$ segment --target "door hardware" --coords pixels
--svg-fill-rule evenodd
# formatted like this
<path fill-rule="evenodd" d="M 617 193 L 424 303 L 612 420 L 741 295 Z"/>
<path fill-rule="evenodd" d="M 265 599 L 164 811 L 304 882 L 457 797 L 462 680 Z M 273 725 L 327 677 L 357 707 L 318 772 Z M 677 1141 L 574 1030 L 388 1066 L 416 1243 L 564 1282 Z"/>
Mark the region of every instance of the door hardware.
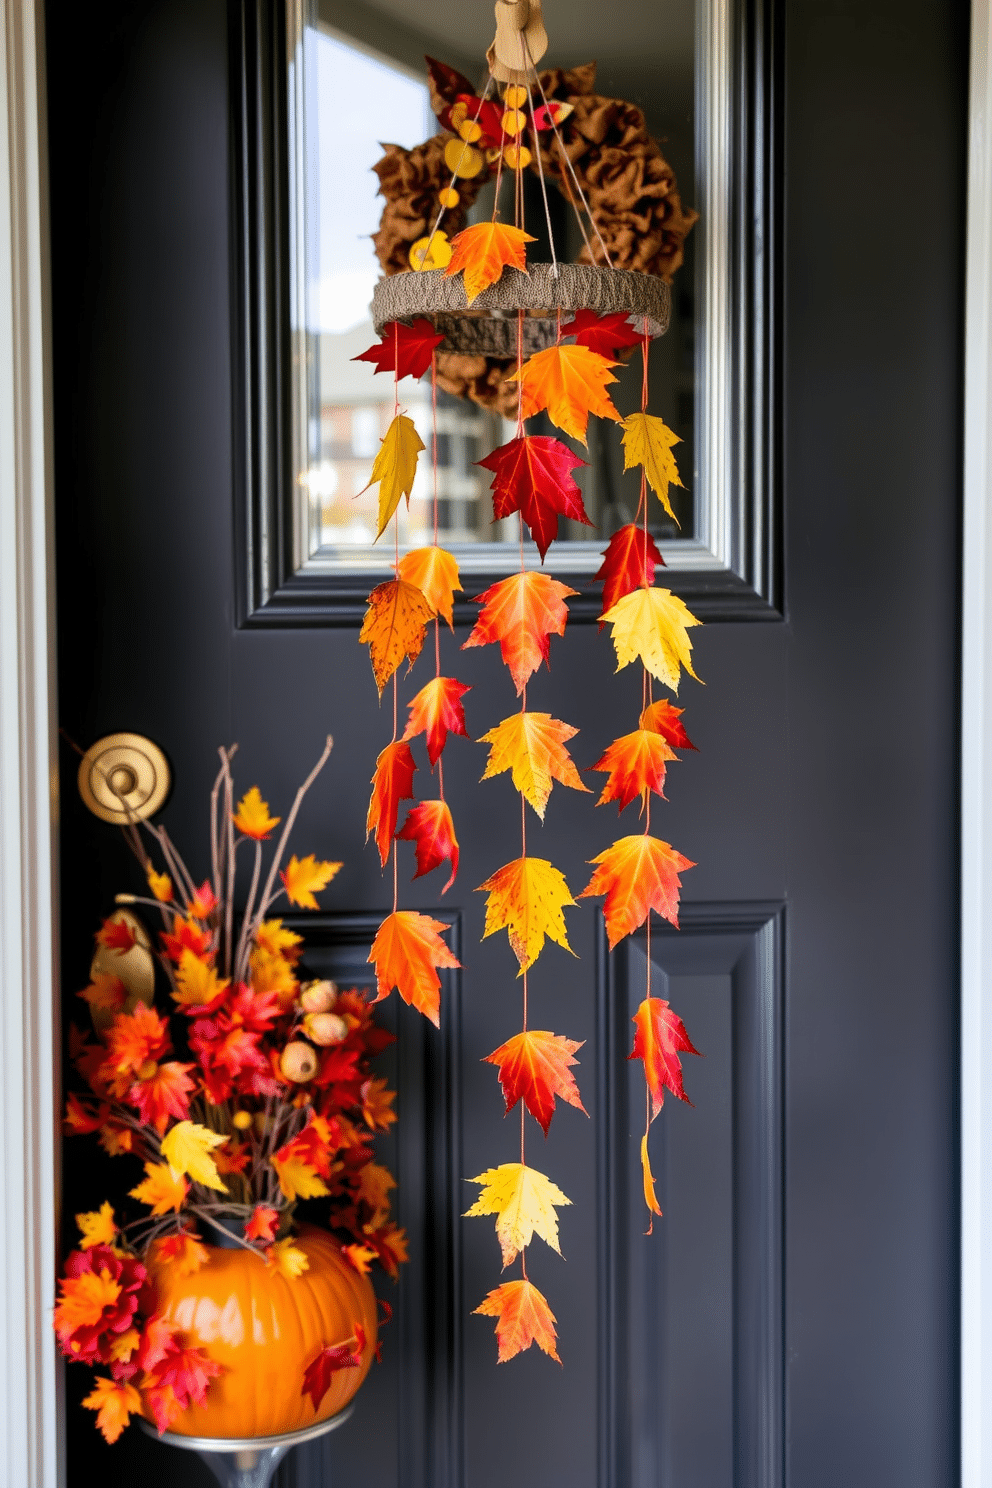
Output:
<path fill-rule="evenodd" d="M 103 737 L 88 749 L 80 763 L 78 775 L 78 788 L 84 804 L 99 818 L 112 824 L 123 825 L 151 817 L 164 803 L 171 785 L 171 772 L 164 752 L 148 738 L 132 733 L 119 733 Z"/>

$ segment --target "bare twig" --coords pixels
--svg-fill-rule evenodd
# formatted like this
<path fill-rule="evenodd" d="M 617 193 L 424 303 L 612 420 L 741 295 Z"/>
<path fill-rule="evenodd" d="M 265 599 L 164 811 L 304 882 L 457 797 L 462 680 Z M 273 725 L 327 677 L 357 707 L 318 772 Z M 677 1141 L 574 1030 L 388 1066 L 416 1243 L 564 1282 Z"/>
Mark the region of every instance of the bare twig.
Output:
<path fill-rule="evenodd" d="M 272 900 L 272 892 L 274 881 L 301 804 L 310 787 L 323 768 L 333 747 L 333 737 L 328 735 L 321 755 L 316 764 L 298 790 L 285 824 L 272 860 L 255 919 L 248 929 L 248 939 L 253 937 L 254 931 L 261 922 Z"/>

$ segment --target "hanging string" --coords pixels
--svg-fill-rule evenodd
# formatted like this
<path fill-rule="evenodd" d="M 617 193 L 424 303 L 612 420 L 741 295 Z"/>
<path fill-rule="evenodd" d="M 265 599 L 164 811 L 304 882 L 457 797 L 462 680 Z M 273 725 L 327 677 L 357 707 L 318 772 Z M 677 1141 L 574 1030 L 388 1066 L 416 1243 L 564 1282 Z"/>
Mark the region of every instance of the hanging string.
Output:
<path fill-rule="evenodd" d="M 552 277 L 557 278 L 559 274 L 547 191 L 543 167 L 542 152 L 537 128 L 532 89 L 527 85 L 527 100 L 529 104 L 542 199 L 544 207 L 552 264 Z M 525 34 L 520 32 L 521 47 L 524 63 L 523 70 L 525 74 L 532 69 L 528 66 L 529 50 Z"/>

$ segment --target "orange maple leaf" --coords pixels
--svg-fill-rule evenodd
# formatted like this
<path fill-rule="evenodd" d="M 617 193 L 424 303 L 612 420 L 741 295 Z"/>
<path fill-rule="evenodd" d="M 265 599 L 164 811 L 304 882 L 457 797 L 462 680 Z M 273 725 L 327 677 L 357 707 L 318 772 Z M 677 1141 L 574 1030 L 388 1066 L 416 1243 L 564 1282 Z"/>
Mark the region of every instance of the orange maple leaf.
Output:
<path fill-rule="evenodd" d="M 430 800 L 421 802 L 409 810 L 403 829 L 396 834 L 398 839 L 413 841 L 415 845 L 417 868 L 415 878 L 425 875 L 447 860 L 451 866 L 451 874 L 441 891 L 445 894 L 454 882 L 458 870 L 459 848 L 449 808 L 444 800 Z"/>
<path fill-rule="evenodd" d="M 377 1252 L 369 1247 L 354 1243 L 342 1247 L 342 1254 L 360 1275 L 368 1275 L 371 1264 L 377 1258 Z"/>
<path fill-rule="evenodd" d="M 437 676 L 420 690 L 409 704 L 409 719 L 402 739 L 408 740 L 421 733 L 425 734 L 428 756 L 432 766 L 436 763 L 445 745 L 449 732 L 468 737 L 461 697 L 472 688 L 451 678 Z"/>
<path fill-rule="evenodd" d="M 645 805 L 650 790 L 663 797 L 667 761 L 678 758 L 660 732 L 638 729 L 612 742 L 592 769 L 610 775 L 596 805 L 618 800 L 620 812 L 638 796 Z"/>
<path fill-rule="evenodd" d="M 696 747 L 689 738 L 680 720 L 684 709 L 676 707 L 663 699 L 649 705 L 641 713 L 639 727 L 662 735 L 668 744 L 675 748 L 683 748 L 695 751 Z"/>
<path fill-rule="evenodd" d="M 541 712 L 522 711 L 505 720 L 479 740 L 491 745 L 489 760 L 482 779 L 486 780 L 510 769 L 513 784 L 542 819 L 554 780 L 577 790 L 587 791 L 564 744 L 578 733 L 577 729 Z"/>
<path fill-rule="evenodd" d="M 245 1237 L 250 1240 L 256 1240 L 264 1244 L 274 1241 L 279 1219 L 279 1213 L 276 1209 L 257 1203 L 245 1227 Z"/>
<path fill-rule="evenodd" d="M 371 1130 L 388 1131 L 390 1125 L 398 1120 L 397 1114 L 392 1109 L 392 1105 L 396 1098 L 396 1092 L 389 1089 L 385 1078 L 372 1078 L 364 1083 L 361 1090 L 363 1116 L 366 1124 Z"/>
<path fill-rule="evenodd" d="M 679 1054 L 687 1052 L 698 1056 L 699 1052 L 693 1047 L 681 1019 L 671 1011 L 667 1001 L 649 996 L 641 1002 L 632 1020 L 636 1028 L 633 1050 L 628 1059 L 641 1059 L 652 1100 L 652 1120 L 662 1108 L 665 1086 L 679 1099 L 690 1104 L 684 1090 Z"/>
<path fill-rule="evenodd" d="M 129 1191 L 129 1196 L 136 1198 L 150 1207 L 152 1216 L 167 1214 L 171 1210 L 179 1211 L 186 1199 L 189 1186 L 185 1175 L 174 1175 L 168 1162 L 157 1164 L 146 1162 L 144 1166 L 146 1177 L 135 1189 Z"/>
<path fill-rule="evenodd" d="M 519 695 L 529 679 L 543 662 L 548 662 L 551 634 L 563 635 L 567 620 L 566 597 L 578 592 L 538 571 L 527 571 L 503 579 L 482 594 L 477 601 L 484 606 L 475 625 L 462 649 L 499 642 L 503 660 L 510 670 Z"/>
<path fill-rule="evenodd" d="M 486 288 L 499 280 L 506 265 L 526 273 L 526 243 L 537 241 L 521 229 L 494 221 L 477 224 L 466 228 L 451 240 L 452 257 L 444 273 L 448 278 L 463 270 L 467 304 L 471 305 Z"/>
<path fill-rule="evenodd" d="M 607 385 L 617 380 L 609 370 L 616 363 L 582 345 L 558 344 L 532 355 L 510 379 L 519 381 L 522 389 L 521 414 L 525 420 L 546 409 L 551 420 L 567 434 L 585 444 L 589 413 L 617 422 L 623 421 L 606 390 Z"/>
<path fill-rule="evenodd" d="M 413 797 L 413 777 L 416 765 L 408 744 L 402 741 L 394 741 L 386 746 L 377 757 L 375 771 L 372 780 L 373 788 L 367 815 L 367 837 L 374 833 L 382 867 L 386 864 L 395 831 L 400 800 Z"/>
<path fill-rule="evenodd" d="M 557 1362 L 561 1363 L 556 1347 L 555 1318 L 545 1298 L 529 1281 L 524 1279 L 507 1282 L 490 1292 L 474 1313 L 497 1318 L 498 1363 L 506 1362 L 536 1342 L 543 1351 Z"/>
<path fill-rule="evenodd" d="M 154 1242 L 154 1253 L 156 1262 L 168 1264 L 181 1277 L 192 1276 L 210 1260 L 210 1253 L 201 1242 L 201 1238 L 196 1232 L 183 1230 L 179 1233 L 162 1237 Z"/>
<path fill-rule="evenodd" d="M 520 975 L 532 965 L 542 950 L 546 936 L 570 952 L 563 913 L 564 906 L 575 904 L 563 875 L 548 861 L 530 857 L 522 857 L 502 867 L 480 887 L 480 891 L 489 891 L 483 939 L 503 928 L 507 928 L 510 944 L 520 964 Z"/>
<path fill-rule="evenodd" d="M 498 1066 L 507 1115 L 521 1098 L 547 1135 L 557 1096 L 586 1113 L 574 1078 L 569 1067 L 579 1062 L 573 1057 L 584 1041 L 574 1041 L 547 1031 L 527 1030 L 514 1036 L 486 1057 L 484 1061 Z"/>
<path fill-rule="evenodd" d="M 369 597 L 369 604 L 359 636 L 360 641 L 369 645 L 371 662 L 380 695 L 386 683 L 407 656 L 411 667 L 422 649 L 428 621 L 434 616 L 431 606 L 419 588 L 402 579 L 384 582 L 373 589 Z"/>
<path fill-rule="evenodd" d="M 316 910 L 320 907 L 313 894 L 325 888 L 342 866 L 341 862 L 318 861 L 312 853 L 300 860 L 293 854 L 285 870 L 280 875 L 290 902 L 299 906 Z"/>
<path fill-rule="evenodd" d="M 142 1408 L 141 1396 L 134 1386 L 126 1382 L 119 1383 L 108 1377 L 96 1377 L 92 1392 L 81 1402 L 84 1407 L 97 1412 L 96 1425 L 108 1443 L 113 1444 L 119 1438 L 129 1421 L 131 1414 L 140 1413 Z"/>
<path fill-rule="evenodd" d="M 421 591 L 430 606 L 433 613 L 440 616 L 453 630 L 453 598 L 455 590 L 462 591 L 457 562 L 453 555 L 437 545 L 411 550 L 399 560 L 398 573 L 399 578 L 413 585 Z"/>
<path fill-rule="evenodd" d="M 106 1012 L 117 1013 L 122 1012 L 127 1000 L 127 992 L 122 980 L 113 974 L 97 972 L 92 977 L 91 983 L 77 995 L 88 1002 L 92 1012 Z"/>
<path fill-rule="evenodd" d="M 620 940 L 643 924 L 652 908 L 677 928 L 680 882 L 679 873 L 696 865 L 666 843 L 644 833 L 620 839 L 590 862 L 598 865 L 587 887 L 579 894 L 579 898 L 605 894 L 604 915 L 611 951 Z"/>
<path fill-rule="evenodd" d="M 450 928 L 445 923 L 412 911 L 394 911 L 380 926 L 367 960 L 375 966 L 377 980 L 377 1002 L 386 997 L 395 986 L 404 1001 L 418 1010 L 439 1027 L 440 981 L 435 968 L 460 968 L 459 962 L 437 932 Z"/>
<path fill-rule="evenodd" d="M 196 890 L 188 906 L 189 914 L 198 919 L 206 919 L 219 905 L 209 880 L 205 879 L 202 885 Z"/>

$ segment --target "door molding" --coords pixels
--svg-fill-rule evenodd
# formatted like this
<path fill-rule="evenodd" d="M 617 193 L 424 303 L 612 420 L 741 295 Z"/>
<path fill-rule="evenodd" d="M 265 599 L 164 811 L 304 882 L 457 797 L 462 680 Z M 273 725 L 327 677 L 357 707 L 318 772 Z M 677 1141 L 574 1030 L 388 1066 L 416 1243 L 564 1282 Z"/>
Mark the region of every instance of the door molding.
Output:
<path fill-rule="evenodd" d="M 992 5 L 989 0 L 972 0 L 966 302 L 962 634 L 961 873 L 961 1455 L 963 1488 L 986 1488 L 992 1478 L 992 912 L 992 523 L 992 292 Z"/>
<path fill-rule="evenodd" d="M 52 484 L 42 7 L 24 0 L 0 0 L 0 131 L 0 348 L 0 607 L 0 1112 L 5 1140 L 0 1145 L 0 1183 L 4 1216 L 0 1234 L 0 1480 L 30 1488 L 54 1488 L 64 1478 L 59 1427 L 61 1382 L 50 1315 L 54 1298 L 57 1205 L 55 920 L 54 567 Z"/>
<path fill-rule="evenodd" d="M 697 53 L 702 62 L 696 124 L 706 179 L 718 186 L 717 202 L 702 202 L 704 251 L 718 267 L 700 287 L 699 335 L 704 369 L 697 409 L 697 439 L 704 492 L 699 541 L 688 542 L 666 570 L 666 582 L 703 621 L 781 620 L 783 611 L 781 488 L 781 162 L 782 27 L 778 0 L 705 0 L 699 7 Z M 234 194 L 232 204 L 235 590 L 238 628 L 336 627 L 361 624 L 372 575 L 321 573 L 317 564 L 299 566 L 293 530 L 292 376 L 289 121 L 287 11 L 296 16 L 299 0 L 241 0 L 231 8 L 231 77 Z M 590 573 L 555 571 L 578 592 L 569 605 L 570 620 L 591 623 L 600 612 L 600 592 Z M 475 607 L 464 597 L 455 607 L 456 622 L 475 621 Z M 505 574 L 472 574 L 477 594 Z M 726 86 L 706 87 L 710 76 L 726 79 Z"/>

